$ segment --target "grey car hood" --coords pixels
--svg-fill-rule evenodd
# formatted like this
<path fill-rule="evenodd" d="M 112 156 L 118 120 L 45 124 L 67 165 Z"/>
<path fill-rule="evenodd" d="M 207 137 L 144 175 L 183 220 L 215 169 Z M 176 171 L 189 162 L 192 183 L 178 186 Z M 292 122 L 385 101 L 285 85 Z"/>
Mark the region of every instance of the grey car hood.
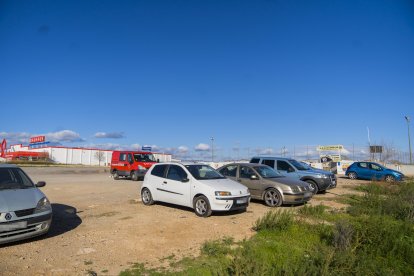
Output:
<path fill-rule="evenodd" d="M 298 179 L 287 177 L 279 177 L 277 178 L 262 178 L 269 183 L 276 183 L 283 184 L 289 186 L 295 186 L 308 187 L 309 185 L 309 184 L 305 182 Z"/>
<path fill-rule="evenodd" d="M 27 188 L 29 189 L 0 190 L 0 213 L 7 212 L 11 212 L 19 210 L 30 209 L 36 207 L 39 200 L 45 196 L 39 189 L 35 188 Z"/>
<path fill-rule="evenodd" d="M 334 174 L 329 171 L 322 170 L 318 169 L 311 169 L 309 170 L 301 170 L 297 171 L 300 175 L 305 176 L 303 175 L 307 175 L 311 176 L 316 174 L 329 175 L 329 176 Z"/>
<path fill-rule="evenodd" d="M 198 180 L 199 182 L 209 186 L 213 188 L 216 191 L 229 191 L 234 195 L 239 195 L 239 194 L 243 195 L 247 194 L 247 187 L 233 180 L 225 178 L 226 179 L 222 179 L 202 180 Z"/>

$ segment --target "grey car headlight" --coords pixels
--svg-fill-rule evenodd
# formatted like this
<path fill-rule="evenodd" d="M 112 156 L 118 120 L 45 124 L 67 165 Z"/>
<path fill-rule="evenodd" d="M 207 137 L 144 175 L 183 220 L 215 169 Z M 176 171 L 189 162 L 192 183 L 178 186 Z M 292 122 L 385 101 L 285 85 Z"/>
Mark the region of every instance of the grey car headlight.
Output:
<path fill-rule="evenodd" d="M 51 205 L 49 201 L 46 197 L 43 197 L 37 204 L 35 211 L 35 213 L 39 213 L 51 210 Z"/>
<path fill-rule="evenodd" d="M 299 193 L 300 192 L 300 188 L 297 186 L 292 186 L 291 188 L 292 192 Z"/>

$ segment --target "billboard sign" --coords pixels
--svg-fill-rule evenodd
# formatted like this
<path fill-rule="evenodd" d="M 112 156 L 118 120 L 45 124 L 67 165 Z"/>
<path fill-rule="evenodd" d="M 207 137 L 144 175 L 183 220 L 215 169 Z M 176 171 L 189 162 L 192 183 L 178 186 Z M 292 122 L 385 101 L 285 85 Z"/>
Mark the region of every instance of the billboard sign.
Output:
<path fill-rule="evenodd" d="M 329 145 L 325 146 L 319 146 L 317 147 L 317 151 L 331 151 L 342 150 L 344 149 L 343 145 Z"/>
<path fill-rule="evenodd" d="M 377 146 L 378 145 L 374 146 L 370 146 L 370 153 L 382 153 L 383 151 L 383 147 L 381 146 Z"/>
<path fill-rule="evenodd" d="M 142 151 L 151 151 L 152 149 L 152 147 L 148 146 L 142 146 Z"/>
<path fill-rule="evenodd" d="M 40 143 L 45 142 L 45 136 L 34 136 L 36 137 L 31 137 L 30 140 L 30 144 L 36 143 Z"/>

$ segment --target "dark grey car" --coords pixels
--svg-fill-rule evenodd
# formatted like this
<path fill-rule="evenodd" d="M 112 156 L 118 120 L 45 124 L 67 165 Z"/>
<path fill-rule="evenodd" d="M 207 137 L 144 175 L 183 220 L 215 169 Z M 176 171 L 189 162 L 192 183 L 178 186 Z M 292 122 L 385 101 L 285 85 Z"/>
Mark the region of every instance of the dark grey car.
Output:
<path fill-rule="evenodd" d="M 298 180 L 286 177 L 282 175 L 273 169 L 266 165 L 247 163 L 234 163 L 223 166 L 217 170 L 225 176 L 241 183 L 249 188 L 252 198 L 262 200 L 269 206 L 279 206 L 283 204 L 298 204 L 307 202 L 312 198 L 313 194 L 308 183 Z"/>

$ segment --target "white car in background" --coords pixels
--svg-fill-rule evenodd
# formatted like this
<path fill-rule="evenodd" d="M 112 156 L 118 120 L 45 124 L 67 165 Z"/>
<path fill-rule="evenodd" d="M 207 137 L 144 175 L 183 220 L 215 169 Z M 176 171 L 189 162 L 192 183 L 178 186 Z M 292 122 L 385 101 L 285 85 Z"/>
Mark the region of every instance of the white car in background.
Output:
<path fill-rule="evenodd" d="M 35 184 L 32 181 L 20 168 L 14 165 L 0 165 L 0 244 L 8 243 L 41 235 L 47 233 L 50 227 L 52 219 L 52 208 L 50 202 L 42 191 L 37 187 L 43 187 L 46 183 L 42 181 Z"/>
<path fill-rule="evenodd" d="M 153 165 L 149 170 L 145 176 L 141 191 L 142 202 L 146 205 L 150 205 L 157 201 L 169 203 L 193 208 L 197 216 L 204 217 L 210 216 L 213 211 L 222 211 L 245 210 L 249 204 L 250 200 L 250 195 L 248 188 L 232 180 L 228 179 L 209 166 L 204 164 L 188 163 L 162 163 Z"/>

